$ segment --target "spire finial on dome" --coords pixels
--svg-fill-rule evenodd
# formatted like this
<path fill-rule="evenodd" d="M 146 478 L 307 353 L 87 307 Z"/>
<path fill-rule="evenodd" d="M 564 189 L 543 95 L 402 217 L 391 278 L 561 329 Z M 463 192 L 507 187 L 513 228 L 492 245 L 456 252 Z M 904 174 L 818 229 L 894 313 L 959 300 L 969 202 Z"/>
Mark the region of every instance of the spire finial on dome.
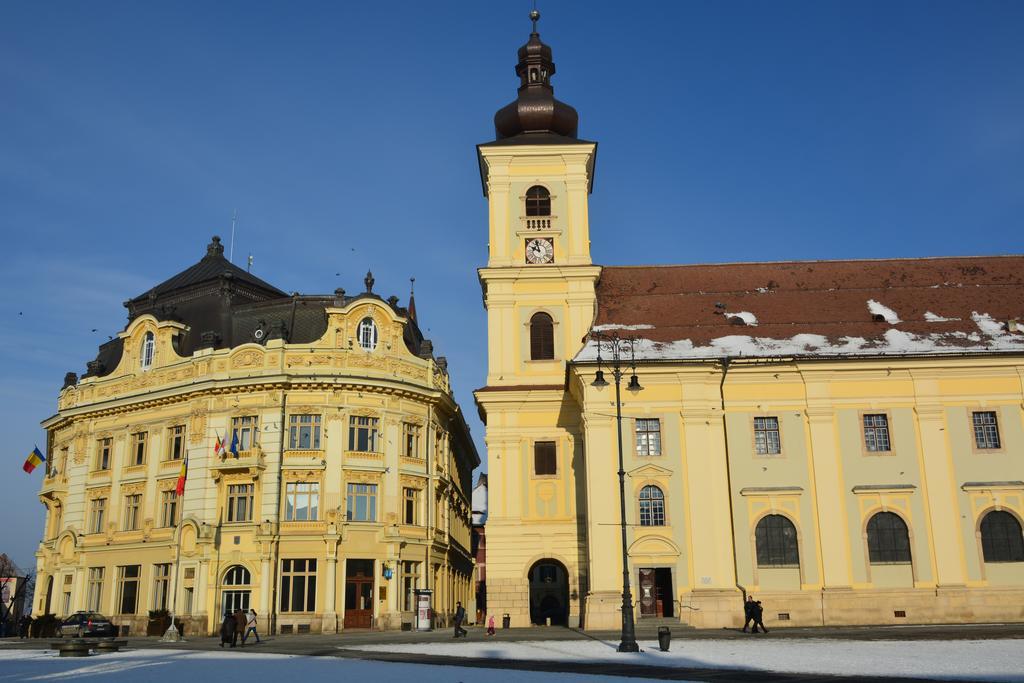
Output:
<path fill-rule="evenodd" d="M 541 41 L 537 28 L 540 12 L 535 8 L 529 13 L 534 28 L 527 41 L 518 51 L 518 62 L 514 70 L 520 79 L 517 99 L 497 112 L 494 119 L 497 140 L 525 133 L 553 134 L 562 137 L 577 138 L 578 115 L 574 108 L 554 98 L 551 78 L 556 71 L 551 48 Z"/>
<path fill-rule="evenodd" d="M 366 287 L 366 293 L 372 293 L 372 289 L 375 281 L 372 272 L 368 270 L 366 277 L 364 279 L 364 284 Z"/>
<path fill-rule="evenodd" d="M 223 256 L 224 247 L 221 243 L 221 237 L 214 235 L 207 247 L 207 257 Z"/>

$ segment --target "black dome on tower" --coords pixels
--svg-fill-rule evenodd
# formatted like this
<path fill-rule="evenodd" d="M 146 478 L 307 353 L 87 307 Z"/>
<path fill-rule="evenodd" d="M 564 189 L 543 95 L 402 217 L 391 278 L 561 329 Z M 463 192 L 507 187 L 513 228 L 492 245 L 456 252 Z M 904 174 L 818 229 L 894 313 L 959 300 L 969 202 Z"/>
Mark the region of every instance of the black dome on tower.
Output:
<path fill-rule="evenodd" d="M 519 48 L 518 55 L 519 60 L 515 70 L 521 81 L 517 99 L 499 110 L 494 117 L 496 136 L 498 140 L 526 133 L 549 133 L 572 138 L 577 138 L 578 114 L 573 107 L 554 98 L 550 78 L 555 72 L 551 48 L 542 42 L 535 26 L 541 14 L 535 10 L 529 15 L 533 23 L 533 30 L 526 44 Z"/>

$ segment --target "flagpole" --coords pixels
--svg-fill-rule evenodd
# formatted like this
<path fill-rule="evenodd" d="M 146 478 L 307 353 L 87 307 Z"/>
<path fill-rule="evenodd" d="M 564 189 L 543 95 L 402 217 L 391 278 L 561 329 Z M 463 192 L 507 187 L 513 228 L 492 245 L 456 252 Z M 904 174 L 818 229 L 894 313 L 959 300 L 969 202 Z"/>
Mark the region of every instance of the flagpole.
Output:
<path fill-rule="evenodd" d="M 176 527 L 177 535 L 175 562 L 175 567 L 172 585 L 172 592 L 170 616 L 170 625 L 161 640 L 164 642 L 178 642 L 184 640 L 175 625 L 176 607 L 176 603 L 178 588 L 180 566 L 181 546 L 182 525 L 184 514 L 184 487 L 181 496 L 177 496 L 178 514 L 178 519 Z M 185 461 L 186 483 L 187 481 L 187 462 L 188 456 L 186 452 Z"/>

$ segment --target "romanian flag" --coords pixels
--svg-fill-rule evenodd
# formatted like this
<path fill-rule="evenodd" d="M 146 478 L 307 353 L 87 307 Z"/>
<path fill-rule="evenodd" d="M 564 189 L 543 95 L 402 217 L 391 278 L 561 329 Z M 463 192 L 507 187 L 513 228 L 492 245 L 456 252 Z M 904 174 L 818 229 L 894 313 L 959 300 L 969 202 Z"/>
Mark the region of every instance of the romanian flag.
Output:
<path fill-rule="evenodd" d="M 183 496 L 187 475 L 187 469 L 188 467 L 187 463 L 188 459 L 187 455 L 183 460 L 176 486 L 176 496 L 179 498 Z"/>
<path fill-rule="evenodd" d="M 40 451 L 37 446 L 33 450 L 28 456 L 23 466 L 23 470 L 27 473 L 31 473 L 38 465 L 45 461 L 45 457 Z"/>

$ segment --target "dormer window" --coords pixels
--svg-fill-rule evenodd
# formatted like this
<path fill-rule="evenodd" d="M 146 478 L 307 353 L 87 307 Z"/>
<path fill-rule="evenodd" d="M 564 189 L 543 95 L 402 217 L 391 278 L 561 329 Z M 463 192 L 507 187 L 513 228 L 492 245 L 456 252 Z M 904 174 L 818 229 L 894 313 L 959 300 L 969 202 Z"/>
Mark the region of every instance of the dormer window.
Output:
<path fill-rule="evenodd" d="M 359 323 L 357 336 L 360 347 L 366 351 L 371 351 L 375 349 L 378 341 L 378 333 L 377 328 L 371 317 L 366 317 Z"/>
<path fill-rule="evenodd" d="M 525 201 L 526 216 L 551 216 L 551 200 L 549 191 L 545 188 L 541 186 L 532 186 L 527 190 Z"/>
<path fill-rule="evenodd" d="M 155 335 L 151 332 L 147 332 L 144 337 L 141 349 L 140 362 L 140 366 L 142 370 L 148 370 L 152 365 L 155 353 Z"/>

